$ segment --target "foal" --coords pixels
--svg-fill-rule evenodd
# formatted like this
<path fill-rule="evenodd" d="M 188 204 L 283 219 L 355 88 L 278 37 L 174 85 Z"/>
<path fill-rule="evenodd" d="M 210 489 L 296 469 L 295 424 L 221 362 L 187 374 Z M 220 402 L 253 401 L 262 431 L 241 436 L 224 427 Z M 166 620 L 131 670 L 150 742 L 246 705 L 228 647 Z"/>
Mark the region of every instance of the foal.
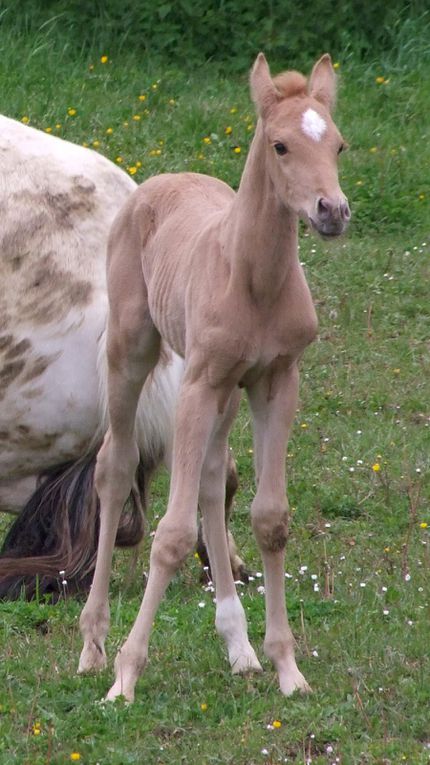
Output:
<path fill-rule="evenodd" d="M 298 218 L 302 217 L 325 237 L 337 236 L 345 230 L 351 214 L 338 182 L 337 157 L 344 143 L 330 115 L 335 99 L 335 76 L 329 55 L 324 55 L 314 66 L 309 82 L 297 72 L 287 72 L 272 80 L 265 57 L 260 53 L 251 72 L 251 91 L 260 117 L 238 192 L 212 177 L 189 173 L 159 175 L 147 180 L 129 199 L 113 224 L 108 251 L 108 286 L 110 306 L 108 329 L 109 403 L 110 427 L 98 456 L 95 481 L 101 504 L 101 524 L 98 557 L 92 589 L 80 620 L 84 644 L 80 661 L 80 672 L 105 665 L 104 642 L 109 623 L 108 586 L 114 540 L 120 514 L 131 487 L 138 460 L 135 432 L 136 405 L 143 383 L 157 361 L 162 338 L 185 360 L 185 372 L 176 413 L 172 475 L 168 509 L 159 524 L 152 546 L 149 577 L 139 614 L 128 638 L 115 660 L 116 678 L 107 699 L 122 695 L 132 701 L 136 682 L 147 661 L 149 636 L 156 610 L 171 579 L 196 542 L 198 504 L 201 509 L 216 593 L 216 626 L 226 643 L 233 673 L 262 669 L 248 640 L 245 616 L 231 573 L 223 514 L 228 434 L 238 406 L 241 386 L 246 389 L 253 417 L 257 490 L 251 509 L 252 526 L 262 554 L 266 589 L 266 630 L 264 650 L 277 669 L 281 691 L 285 694 L 309 688 L 294 659 L 294 641 L 287 619 L 284 589 L 284 554 L 288 525 L 285 471 L 286 444 L 297 406 L 299 357 L 318 331 L 316 313 L 297 254 Z"/>

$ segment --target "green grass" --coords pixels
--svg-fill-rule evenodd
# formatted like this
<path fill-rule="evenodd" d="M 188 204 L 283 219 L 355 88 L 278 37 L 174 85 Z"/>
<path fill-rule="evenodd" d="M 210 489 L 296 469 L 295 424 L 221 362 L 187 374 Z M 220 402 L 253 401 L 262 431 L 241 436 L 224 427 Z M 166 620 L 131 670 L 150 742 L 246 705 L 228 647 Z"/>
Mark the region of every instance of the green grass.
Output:
<path fill-rule="evenodd" d="M 342 186 L 350 199 L 354 217 L 349 236 L 331 246 L 302 231 L 301 254 L 318 309 L 321 336 L 306 353 L 302 366 L 301 402 L 287 460 L 292 521 L 287 553 L 287 603 L 298 646 L 299 665 L 315 691 L 310 697 L 281 698 L 271 666 L 264 662 L 264 675 L 245 679 L 231 676 L 222 646 L 215 635 L 213 597 L 198 584 L 198 563 L 192 557 L 173 582 L 159 612 L 152 639 L 150 665 L 138 685 L 134 706 L 98 704 L 112 679 L 112 660 L 134 619 L 143 589 L 139 574 L 128 591 L 122 586 L 129 562 L 126 554 L 117 553 L 112 588 L 112 625 L 108 645 L 110 669 L 97 677 L 81 678 L 75 674 L 80 647 L 78 620 L 81 604 L 73 600 L 52 605 L 21 602 L 1 605 L 0 756 L 1 765 L 61 765 L 78 751 L 83 765 L 177 765 L 181 763 L 252 765 L 308 762 L 377 765 L 429 763 L 428 585 L 430 557 L 429 523 L 429 256 L 430 68 L 408 42 L 409 62 L 398 53 L 383 63 L 358 64 L 342 60 L 338 123 L 351 146 L 341 165 Z M 254 121 L 245 77 L 228 79 L 207 66 L 196 72 L 153 70 L 130 54 L 101 63 L 102 49 L 88 59 L 58 45 L 47 30 L 34 39 L 1 38 L 0 75 L 2 112 L 79 143 L 98 144 L 98 150 L 135 172 L 138 182 L 157 172 L 190 169 L 214 174 L 237 187 Z M 248 509 L 253 496 L 251 438 L 247 408 L 243 406 L 231 440 L 240 471 L 241 487 L 232 524 L 240 549 L 252 571 L 261 566 L 249 528 Z M 256 580 L 242 590 L 251 638 L 261 658 L 265 605 Z M 168 481 L 161 475 L 153 490 L 152 523 L 165 507 Z M 148 540 L 139 567 L 148 566 Z M 283 723 L 279 729 L 268 728 L 275 719 Z"/>

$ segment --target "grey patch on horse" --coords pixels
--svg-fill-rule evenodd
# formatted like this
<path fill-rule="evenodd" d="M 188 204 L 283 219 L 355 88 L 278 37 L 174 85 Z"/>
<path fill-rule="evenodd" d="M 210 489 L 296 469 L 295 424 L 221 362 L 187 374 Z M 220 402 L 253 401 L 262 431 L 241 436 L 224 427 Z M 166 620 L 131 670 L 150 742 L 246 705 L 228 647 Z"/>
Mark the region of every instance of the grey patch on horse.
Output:
<path fill-rule="evenodd" d="M 56 352 L 58 353 L 38 357 L 32 362 L 21 381 L 23 385 L 24 384 L 43 374 L 50 365 L 52 363 L 60 357 L 62 351 Z"/>
<path fill-rule="evenodd" d="M 4 356 L 5 360 L 10 360 L 22 355 L 31 348 L 31 343 L 29 339 L 25 338 L 14 345 L 7 350 Z"/>
<path fill-rule="evenodd" d="M 8 348 L 14 342 L 14 338 L 13 335 L 9 334 L 8 335 L 4 335 L 0 336 L 0 351 L 2 351 Z"/>
<path fill-rule="evenodd" d="M 31 320 L 33 324 L 46 324 L 65 317 L 73 307 L 85 307 L 90 303 L 93 291 L 93 287 L 90 282 L 83 279 L 73 278 L 70 273 L 58 267 L 53 253 L 48 253 L 41 258 L 34 269 L 28 269 L 26 284 L 17 306 L 21 320 Z"/>
<path fill-rule="evenodd" d="M 42 395 L 44 395 L 44 391 L 43 387 L 38 387 L 36 388 L 32 388 L 28 390 L 23 391 L 21 395 L 23 396 L 21 397 L 30 400 L 36 398 Z"/>
<path fill-rule="evenodd" d="M 0 371 L 0 390 L 6 388 L 17 378 L 24 368 L 26 362 L 22 360 L 10 362 L 4 365 Z"/>

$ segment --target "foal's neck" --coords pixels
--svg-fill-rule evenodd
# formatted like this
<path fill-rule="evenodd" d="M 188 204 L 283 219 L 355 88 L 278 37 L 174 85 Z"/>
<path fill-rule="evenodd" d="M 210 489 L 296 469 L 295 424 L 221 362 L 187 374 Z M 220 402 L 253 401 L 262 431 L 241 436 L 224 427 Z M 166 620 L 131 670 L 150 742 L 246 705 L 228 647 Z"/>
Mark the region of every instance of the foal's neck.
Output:
<path fill-rule="evenodd" d="M 266 161 L 267 151 L 261 122 L 259 122 L 248 156 L 238 191 L 226 220 L 226 244 L 233 279 L 239 279 L 251 293 L 255 300 L 266 303 L 274 302 L 285 285 L 292 264 L 297 258 L 298 221 L 296 214 L 286 208 L 278 198 L 268 172 Z"/>

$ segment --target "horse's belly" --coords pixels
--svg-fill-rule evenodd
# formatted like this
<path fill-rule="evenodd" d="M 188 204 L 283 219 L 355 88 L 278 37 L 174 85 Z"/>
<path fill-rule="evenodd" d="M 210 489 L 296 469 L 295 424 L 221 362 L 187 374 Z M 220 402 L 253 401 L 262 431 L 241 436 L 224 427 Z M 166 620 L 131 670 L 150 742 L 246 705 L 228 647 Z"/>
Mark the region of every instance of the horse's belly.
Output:
<path fill-rule="evenodd" d="M 22 327 L 16 338 L 17 343 L 24 338 L 29 340 L 30 345 L 20 359 L 19 373 L 3 387 L 0 403 L 0 481 L 36 474 L 47 467 L 82 456 L 99 428 L 97 360 L 98 341 L 105 325 L 105 305 L 76 314 L 69 313 L 66 319 L 59 324 L 33 327 L 29 338 Z"/>

